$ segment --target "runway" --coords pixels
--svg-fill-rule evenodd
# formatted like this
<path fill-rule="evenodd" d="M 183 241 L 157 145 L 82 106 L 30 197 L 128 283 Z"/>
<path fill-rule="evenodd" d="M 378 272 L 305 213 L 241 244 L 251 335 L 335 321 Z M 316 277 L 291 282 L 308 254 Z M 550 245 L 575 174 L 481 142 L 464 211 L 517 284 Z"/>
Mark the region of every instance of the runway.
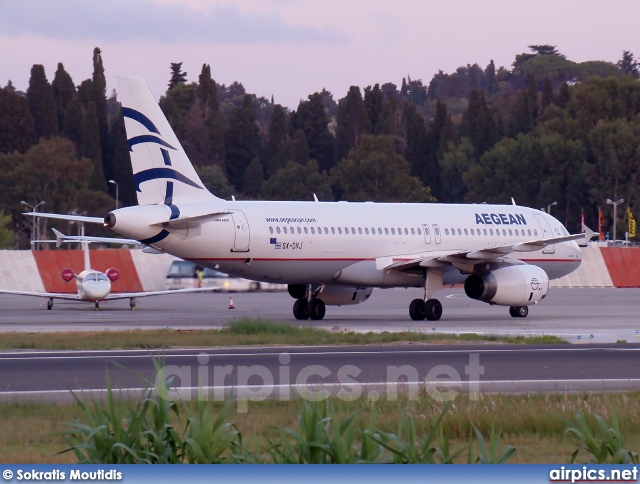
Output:
<path fill-rule="evenodd" d="M 513 318 L 508 315 L 508 307 L 492 306 L 467 298 L 461 288 L 445 289 L 437 294 L 444 307 L 443 318 L 438 322 L 412 321 L 408 315 L 408 306 L 411 299 L 422 296 L 420 289 L 375 289 L 369 300 L 359 305 L 327 308 L 325 319 L 321 321 L 296 321 L 290 311 L 294 300 L 285 292 L 187 294 L 137 299 L 137 311 L 129 311 L 128 301 L 103 302 L 101 311 L 94 311 L 91 304 L 56 301 L 53 310 L 47 312 L 46 305 L 40 298 L 0 295 L 0 332 L 26 332 L 141 329 L 165 328 L 176 329 L 197 329 L 218 328 L 240 317 L 261 317 L 290 324 L 311 325 L 331 329 L 338 328 L 356 332 L 405 331 L 515 335 L 556 335 L 576 344 L 614 343 L 619 340 L 640 343 L 640 289 L 552 289 L 541 303 L 531 307 L 528 318 Z M 235 309 L 229 309 L 229 295 L 233 297 Z"/>
<path fill-rule="evenodd" d="M 306 347 L 172 350 L 153 354 L 164 366 L 164 374 L 158 378 L 150 353 L 146 351 L 52 352 L 0 352 L 0 400 L 39 400 L 70 401 L 70 390 L 88 390 L 98 395 L 105 394 L 107 369 L 113 386 L 136 391 L 145 386 L 141 376 L 164 388 L 163 381 L 169 381 L 181 389 L 180 396 L 187 399 L 206 398 L 222 399 L 234 388 L 248 399 L 282 398 L 288 396 L 291 388 L 297 391 L 325 392 L 345 397 L 386 398 L 398 391 L 433 391 L 526 393 L 541 391 L 563 392 L 576 391 L 628 390 L 640 388 L 640 380 L 637 369 L 640 364 L 640 345 L 613 345 L 580 346 L 443 345 L 408 345 L 353 347 Z"/>

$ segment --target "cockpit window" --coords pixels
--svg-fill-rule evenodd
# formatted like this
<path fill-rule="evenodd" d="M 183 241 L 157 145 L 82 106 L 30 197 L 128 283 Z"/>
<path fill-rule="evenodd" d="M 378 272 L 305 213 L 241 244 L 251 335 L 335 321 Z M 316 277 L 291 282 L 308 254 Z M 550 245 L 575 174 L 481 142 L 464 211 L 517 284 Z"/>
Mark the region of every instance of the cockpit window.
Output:
<path fill-rule="evenodd" d="M 97 279 L 100 281 L 107 281 L 109 280 L 107 276 L 104 274 L 97 274 Z"/>

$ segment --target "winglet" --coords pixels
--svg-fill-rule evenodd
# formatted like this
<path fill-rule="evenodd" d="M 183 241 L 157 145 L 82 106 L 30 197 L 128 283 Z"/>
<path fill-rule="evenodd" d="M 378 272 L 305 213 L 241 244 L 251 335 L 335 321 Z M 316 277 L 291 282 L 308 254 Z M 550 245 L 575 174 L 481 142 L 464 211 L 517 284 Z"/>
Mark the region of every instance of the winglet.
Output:
<path fill-rule="evenodd" d="M 58 230 L 54 228 L 52 228 L 52 230 L 56 236 L 56 247 L 60 247 L 66 238 L 66 236 Z"/>
<path fill-rule="evenodd" d="M 511 197 L 511 199 L 512 205 L 517 206 L 517 205 L 513 197 Z"/>
<path fill-rule="evenodd" d="M 577 243 L 581 246 L 585 247 L 589 244 L 588 243 L 593 237 L 597 235 L 597 233 L 595 232 L 583 223 L 582 226 L 583 231 L 585 236 L 584 241 L 580 241 Z"/>
<path fill-rule="evenodd" d="M 315 202 L 319 202 L 319 201 L 315 193 L 313 194 L 314 200 Z"/>

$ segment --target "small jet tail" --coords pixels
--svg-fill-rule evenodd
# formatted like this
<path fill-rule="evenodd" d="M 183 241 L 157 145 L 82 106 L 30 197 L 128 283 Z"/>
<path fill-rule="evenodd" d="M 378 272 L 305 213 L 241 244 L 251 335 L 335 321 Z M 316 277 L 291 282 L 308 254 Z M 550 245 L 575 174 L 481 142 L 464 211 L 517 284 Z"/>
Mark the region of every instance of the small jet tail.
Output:
<path fill-rule="evenodd" d="M 208 191 L 203 184 L 146 83 L 142 78 L 134 76 L 117 76 L 118 88 L 125 124 L 139 205 L 164 204 L 172 207 L 175 203 L 208 202 L 221 200 Z"/>
<path fill-rule="evenodd" d="M 81 244 L 83 250 L 84 264 L 84 270 L 91 270 L 90 264 L 90 260 L 89 245 L 90 241 L 83 237 L 82 236 L 74 237 L 67 236 L 58 230 L 52 227 L 52 230 L 56 236 L 56 247 L 60 247 L 64 243 L 73 242 L 77 242 Z"/>

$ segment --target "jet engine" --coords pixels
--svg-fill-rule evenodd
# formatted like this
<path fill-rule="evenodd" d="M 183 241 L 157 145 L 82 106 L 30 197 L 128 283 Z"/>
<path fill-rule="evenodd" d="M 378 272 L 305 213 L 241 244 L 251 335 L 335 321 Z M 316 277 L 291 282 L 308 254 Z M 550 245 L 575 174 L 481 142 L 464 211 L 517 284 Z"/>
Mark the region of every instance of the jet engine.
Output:
<path fill-rule="evenodd" d="M 119 278 L 119 271 L 114 268 L 110 268 L 106 270 L 105 274 L 110 281 L 113 282 L 117 281 Z"/>
<path fill-rule="evenodd" d="M 482 274 L 473 274 L 468 277 L 464 284 L 465 293 L 471 298 L 493 304 L 515 307 L 535 304 L 545 297 L 549 288 L 549 278 L 545 271 L 537 266 L 526 265 L 504 267 Z"/>
<path fill-rule="evenodd" d="M 367 300 L 372 292 L 373 288 L 369 287 L 355 287 L 331 285 L 325 285 L 321 291 L 317 296 L 319 298 L 327 305 L 347 305 L 358 304 Z"/>
<path fill-rule="evenodd" d="M 62 278 L 64 282 L 69 282 L 74 279 L 75 274 L 74 274 L 73 270 L 69 268 L 66 268 L 62 270 L 61 274 L 61 278 Z"/>

